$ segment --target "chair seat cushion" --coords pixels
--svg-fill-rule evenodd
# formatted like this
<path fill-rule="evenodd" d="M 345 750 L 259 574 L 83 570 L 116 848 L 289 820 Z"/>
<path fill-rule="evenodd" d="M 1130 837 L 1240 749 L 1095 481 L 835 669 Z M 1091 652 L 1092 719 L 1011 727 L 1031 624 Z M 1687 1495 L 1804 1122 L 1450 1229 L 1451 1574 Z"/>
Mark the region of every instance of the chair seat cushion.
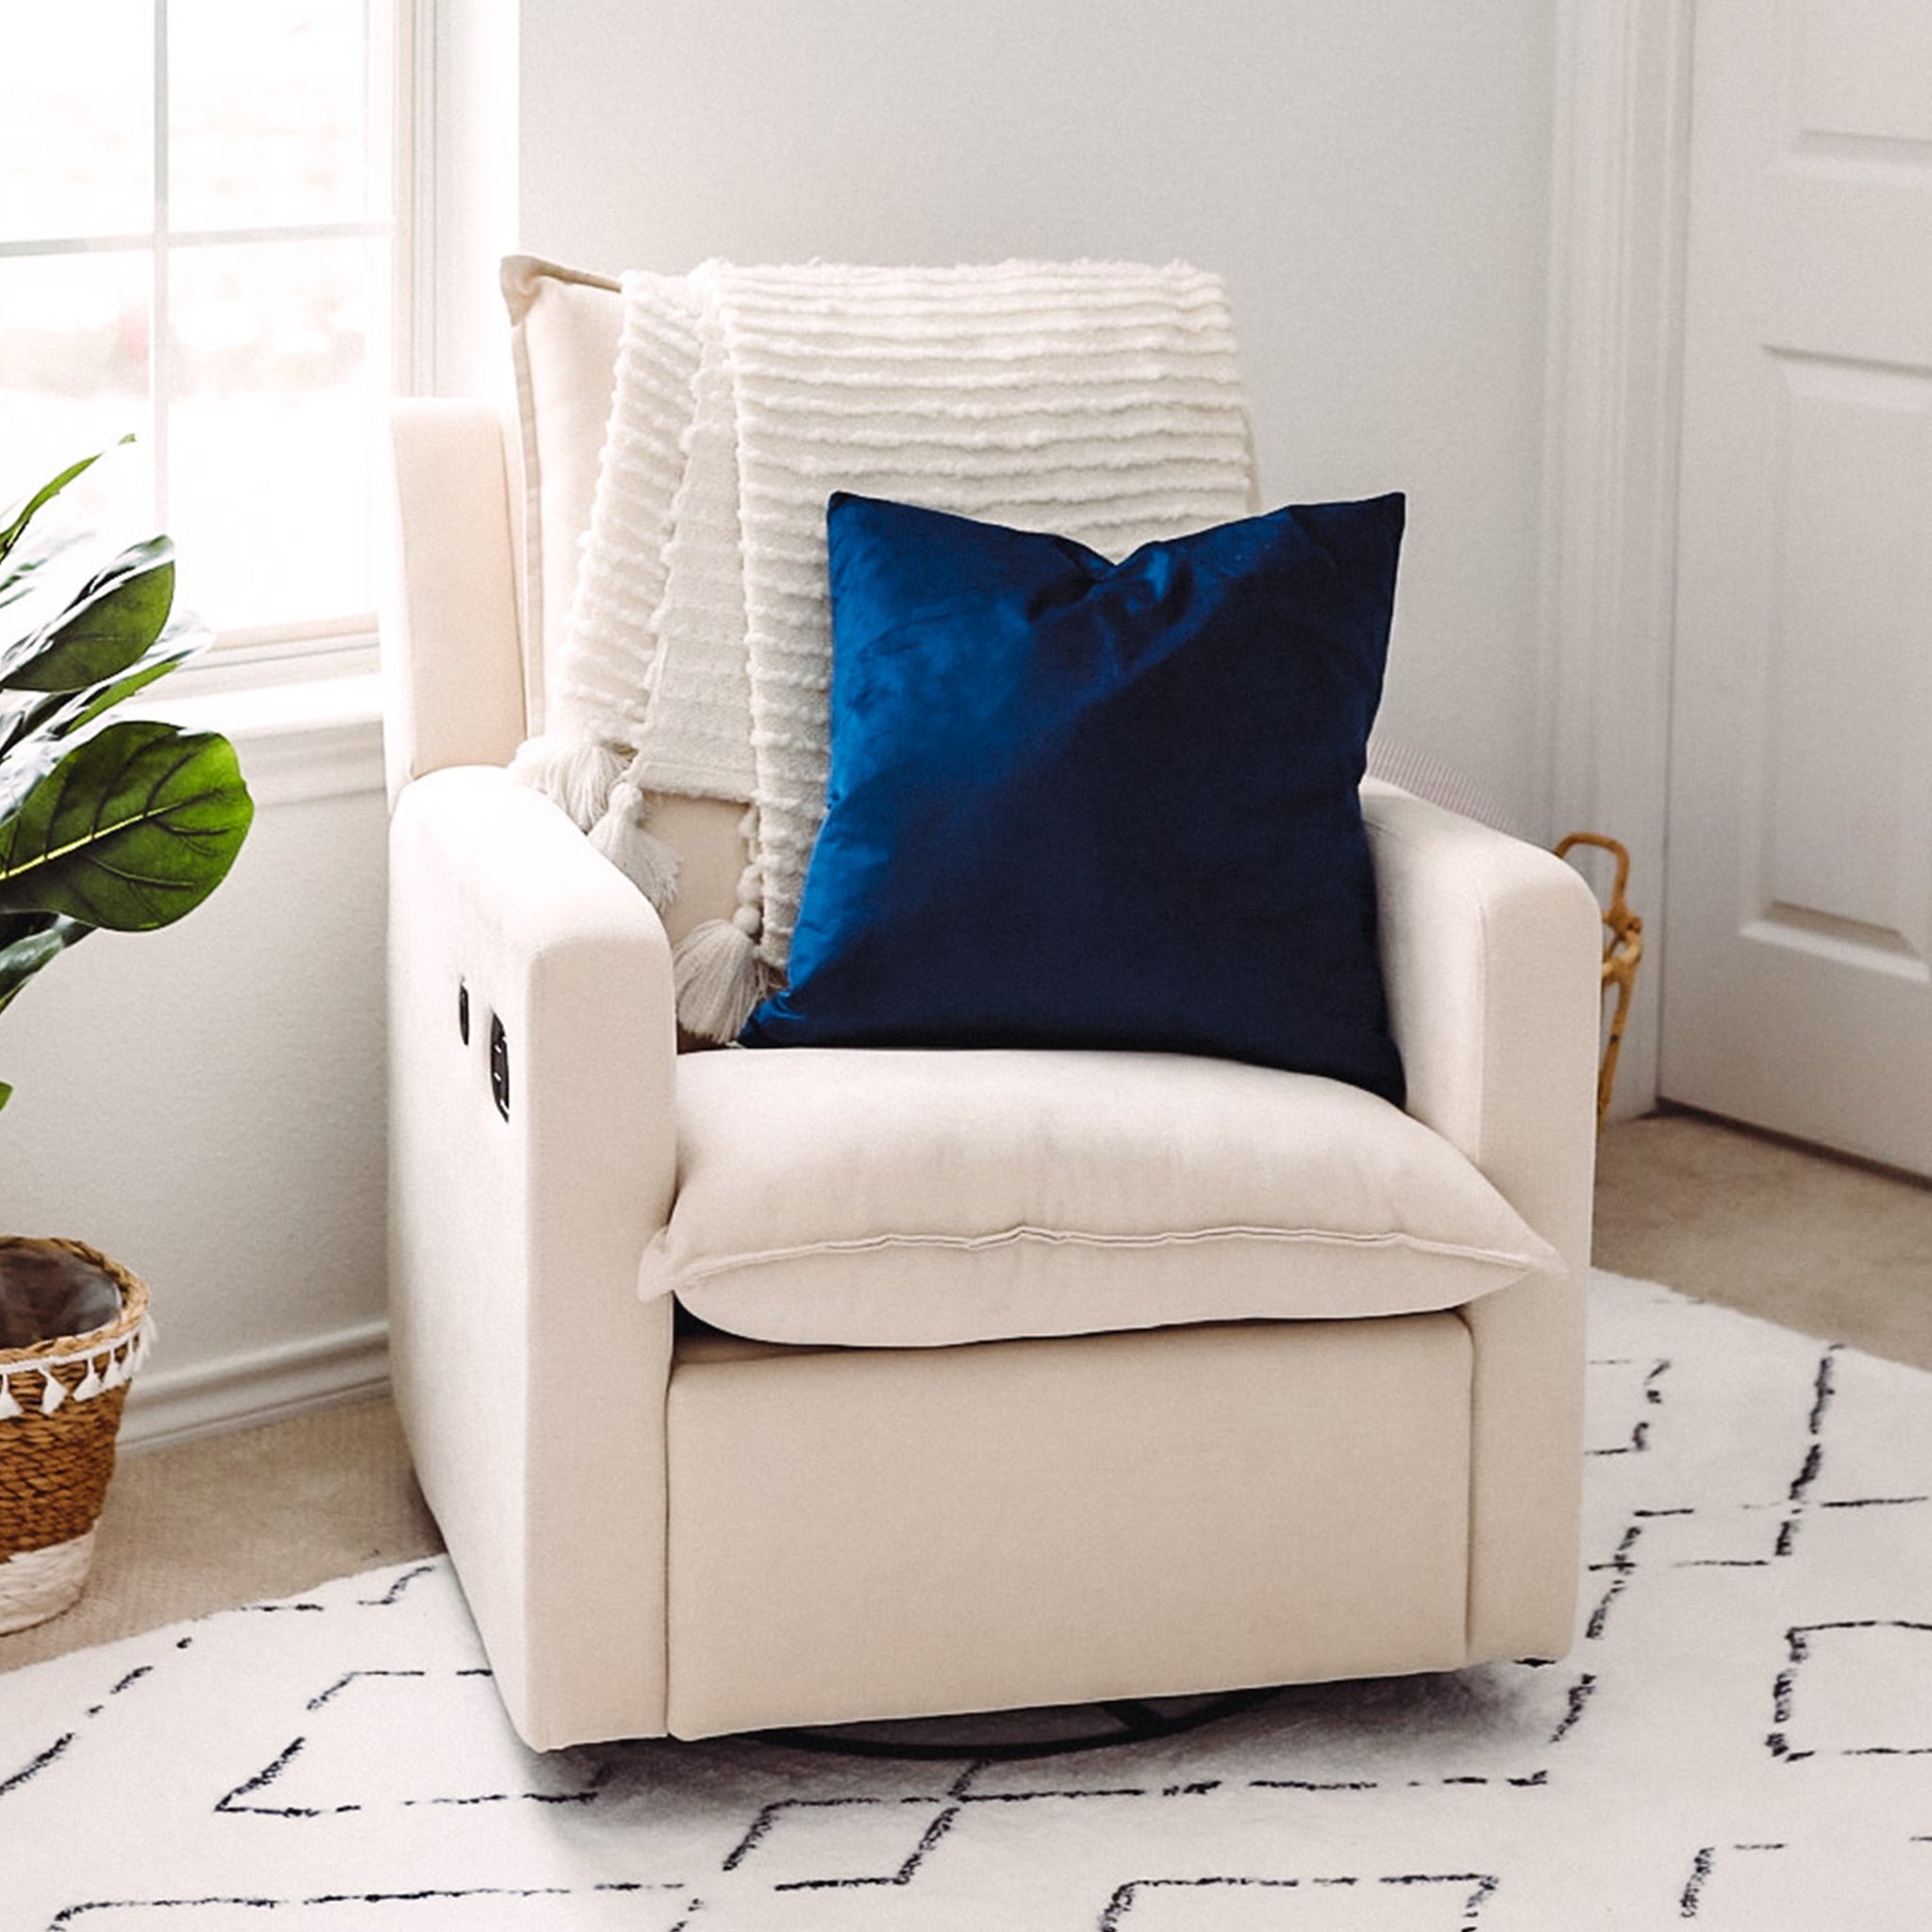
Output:
<path fill-rule="evenodd" d="M 1366 1091 L 1327 1078 L 1204 1058 L 1124 1051 L 803 1049 L 683 1056 L 678 1064 L 678 1180 L 672 1216 L 644 1257 L 643 1291 L 674 1293 L 692 1315 L 729 1333 L 790 1344 L 920 1346 L 1235 1320 L 1376 1316 L 1454 1307 L 1560 1261 L 1471 1163 L 1422 1124 Z"/>

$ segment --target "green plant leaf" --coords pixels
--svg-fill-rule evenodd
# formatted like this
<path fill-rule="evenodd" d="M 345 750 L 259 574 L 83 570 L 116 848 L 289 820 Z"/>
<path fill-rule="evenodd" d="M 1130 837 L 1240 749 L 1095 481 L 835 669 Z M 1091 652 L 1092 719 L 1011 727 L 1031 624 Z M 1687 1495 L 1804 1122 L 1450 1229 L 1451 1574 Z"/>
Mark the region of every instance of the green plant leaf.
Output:
<path fill-rule="evenodd" d="M 0 564 L 0 608 L 9 606 L 41 588 L 50 566 L 89 541 L 89 532 L 75 530 L 37 544 L 32 555 L 11 558 Z"/>
<path fill-rule="evenodd" d="M 0 759 L 0 828 L 8 824 L 31 791 L 52 771 L 69 748 L 57 734 L 42 733 L 15 743 Z"/>
<path fill-rule="evenodd" d="M 117 676 L 81 691 L 42 694 L 7 717 L 0 717 L 0 760 L 11 756 L 15 746 L 23 746 L 38 733 L 52 741 L 74 736 L 100 714 L 208 648 L 212 635 L 195 622 L 171 626 L 149 651 Z M 0 810 L 8 787 L 0 781 Z"/>
<path fill-rule="evenodd" d="M 62 915 L 39 915 L 26 922 L 8 920 L 4 924 L 30 924 L 31 929 L 0 942 L 0 1012 L 4 1010 L 31 976 L 58 954 L 94 929 Z"/>
<path fill-rule="evenodd" d="M 66 468 L 28 498 L 5 529 L 0 531 L 0 560 L 4 560 L 16 545 L 38 511 L 95 463 L 108 451 L 100 451 Z M 130 433 L 121 437 L 113 447 L 125 446 L 136 439 Z"/>
<path fill-rule="evenodd" d="M 0 686 L 45 691 L 75 691 L 117 675 L 138 659 L 162 635 L 173 602 L 175 578 L 174 547 L 168 537 L 157 536 L 125 550 L 80 590 L 63 612 L 0 653 Z"/>
<path fill-rule="evenodd" d="M 60 952 L 88 935 L 93 928 L 60 915 L 0 915 L 0 1013 L 4 1011 L 30 977 Z M 0 1080 L 0 1108 L 4 1108 L 13 1091 L 8 1083 Z"/>
<path fill-rule="evenodd" d="M 253 807 L 232 745 L 218 733 L 191 732 L 147 720 L 110 724 L 66 753 L 0 823 L 0 911 L 49 910 L 111 931 L 149 930 L 170 924 L 198 906 L 227 874 L 252 820 Z"/>

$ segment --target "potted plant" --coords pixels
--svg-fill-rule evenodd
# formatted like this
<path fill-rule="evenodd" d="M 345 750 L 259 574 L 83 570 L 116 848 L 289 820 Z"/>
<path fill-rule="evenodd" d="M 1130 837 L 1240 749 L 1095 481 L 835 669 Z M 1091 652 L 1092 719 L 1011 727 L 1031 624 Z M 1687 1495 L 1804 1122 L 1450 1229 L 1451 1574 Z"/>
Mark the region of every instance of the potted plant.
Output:
<path fill-rule="evenodd" d="M 25 543 L 34 517 L 97 459 L 90 457 L 54 476 L 0 526 L 0 1013 L 44 965 L 95 930 L 145 931 L 173 923 L 200 904 L 229 872 L 254 810 L 232 745 L 220 734 L 108 715 L 123 701 L 205 648 L 208 634 L 189 621 L 173 622 L 174 546 L 161 535 L 129 547 L 75 586 L 73 557 L 83 539 Z M 128 1382 L 145 1354 L 150 1332 L 145 1287 L 124 1268 L 77 1241 L 0 1238 L 0 1631 L 20 1627 L 65 1609 L 81 1590 Z M 0 1108 L 12 1091 L 0 1081 Z"/>

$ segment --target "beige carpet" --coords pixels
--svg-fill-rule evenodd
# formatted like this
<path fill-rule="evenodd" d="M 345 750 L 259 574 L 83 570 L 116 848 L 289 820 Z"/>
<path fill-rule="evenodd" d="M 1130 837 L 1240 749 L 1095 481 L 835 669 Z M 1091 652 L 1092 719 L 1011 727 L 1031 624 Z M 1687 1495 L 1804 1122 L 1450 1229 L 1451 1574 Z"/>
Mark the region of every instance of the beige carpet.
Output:
<path fill-rule="evenodd" d="M 121 1456 L 97 1528 L 94 1557 L 86 1591 L 75 1607 L 55 1620 L 0 1638 L 0 1672 L 241 1603 L 296 1592 L 326 1579 L 440 1551 L 442 1542 L 414 1484 L 394 1407 L 386 1398 L 321 1409 L 262 1426 Z"/>
<path fill-rule="evenodd" d="M 1605 1135 L 1600 1148 L 1593 1259 L 1600 1268 L 1669 1285 L 1807 1333 L 1932 1370 L 1932 1187 L 1854 1162 L 1833 1158 L 1697 1115 L 1679 1111 L 1618 1124 Z"/>
<path fill-rule="evenodd" d="M 1665 1284 L 1884 1356 L 1932 1368 L 1932 1189 L 1773 1141 L 1700 1117 L 1677 1113 L 1620 1124 L 1607 1132 L 1601 1147 L 1595 1257 L 1600 1267 Z M 92 1577 L 79 1605 L 47 1624 L 0 1639 L 0 1672 L 237 1604 L 291 1594 L 324 1580 L 439 1551 L 441 1543 L 414 1487 L 392 1406 L 382 1400 L 326 1409 L 260 1427 L 124 1457 L 100 1523 Z"/>

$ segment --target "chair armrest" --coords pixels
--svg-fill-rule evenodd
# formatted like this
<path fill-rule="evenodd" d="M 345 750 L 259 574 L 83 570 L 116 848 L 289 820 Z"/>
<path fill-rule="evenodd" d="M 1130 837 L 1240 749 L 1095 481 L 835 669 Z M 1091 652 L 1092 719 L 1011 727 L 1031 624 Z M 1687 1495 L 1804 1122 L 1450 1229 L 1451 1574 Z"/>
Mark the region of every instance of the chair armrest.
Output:
<path fill-rule="evenodd" d="M 408 781 L 451 765 L 506 762 L 527 732 L 514 559 L 514 537 L 504 420 L 490 405 L 441 399 L 411 399 L 396 404 L 391 418 L 391 539 L 379 623 L 385 687 L 385 751 L 391 805 Z"/>
<path fill-rule="evenodd" d="M 1555 855 L 1373 780 L 1361 795 L 1376 871 L 1381 957 L 1392 1027 L 1407 1074 L 1407 1109 L 1464 1153 L 1577 1271 L 1589 1264 L 1595 1140 L 1594 1097 L 1599 1030 L 1600 913 L 1585 881 Z"/>
<path fill-rule="evenodd" d="M 1362 794 L 1376 871 L 1382 957 L 1393 1027 L 1407 1076 L 1407 1109 L 1460 1149 L 1565 1257 L 1567 1274 L 1535 1274 L 1458 1309 L 1473 1341 L 1471 1531 L 1468 1632 L 1472 1657 L 1561 1657 L 1573 1641 L 1576 1589 L 1577 1500 L 1581 1486 L 1585 1282 L 1591 1241 L 1601 957 L 1598 907 L 1581 876 L 1552 854 L 1373 780 Z"/>
<path fill-rule="evenodd" d="M 408 784 L 393 815 L 390 887 L 391 1360 L 398 1401 L 425 1496 L 451 1547 L 513 1719 L 532 1744 L 582 1740 L 612 1721 L 636 1735 L 663 1729 L 663 1405 L 672 1346 L 669 1300 L 640 1301 L 636 1277 L 643 1246 L 668 1215 L 675 1179 L 675 1041 L 670 947 L 655 911 L 550 802 L 497 769 L 456 767 Z M 508 1078 L 507 1118 L 491 1091 L 491 1039 L 500 1021 Z M 459 1035 L 458 986 L 468 991 L 469 1039 Z"/>

